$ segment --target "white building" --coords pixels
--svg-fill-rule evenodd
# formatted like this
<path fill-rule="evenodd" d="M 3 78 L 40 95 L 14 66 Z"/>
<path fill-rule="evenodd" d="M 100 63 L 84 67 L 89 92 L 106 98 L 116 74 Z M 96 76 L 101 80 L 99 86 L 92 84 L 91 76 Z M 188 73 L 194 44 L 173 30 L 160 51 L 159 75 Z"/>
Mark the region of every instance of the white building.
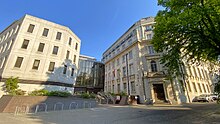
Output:
<path fill-rule="evenodd" d="M 1 85 L 3 85 L 5 80 L 11 76 L 20 78 L 19 88 L 28 92 L 37 89 L 41 89 L 45 88 L 49 90 L 67 90 L 71 91 L 74 89 L 72 87 L 75 82 L 76 78 L 76 74 L 78 65 L 78 61 L 80 50 L 80 40 L 68 27 L 64 26 L 42 19 L 28 15 L 25 15 L 24 17 L 14 22 L 4 30 L 0 34 L 0 73 Z"/>
<path fill-rule="evenodd" d="M 141 103 L 152 98 L 153 102 L 157 102 L 170 101 L 174 103 L 182 103 L 192 101 L 194 97 L 203 94 L 212 92 L 211 88 L 212 82 L 210 78 L 208 65 L 204 64 L 196 65 L 190 65 L 186 63 L 183 69 L 184 78 L 180 77 L 172 80 L 167 80 L 166 72 L 163 66 L 160 62 L 161 53 L 155 53 L 153 46 L 150 42 L 153 36 L 153 32 L 152 30 L 155 23 L 153 17 L 148 17 L 140 20 L 133 25 L 115 42 L 103 53 L 103 61 L 105 64 L 105 92 L 111 92 L 116 93 L 125 92 L 129 95 L 139 95 Z"/>

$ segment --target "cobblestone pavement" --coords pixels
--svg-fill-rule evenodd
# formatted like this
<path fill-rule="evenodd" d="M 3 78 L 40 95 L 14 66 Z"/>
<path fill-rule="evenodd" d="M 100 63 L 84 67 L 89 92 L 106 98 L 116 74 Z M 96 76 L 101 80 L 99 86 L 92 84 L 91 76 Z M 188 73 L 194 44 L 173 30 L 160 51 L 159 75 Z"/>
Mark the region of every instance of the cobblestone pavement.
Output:
<path fill-rule="evenodd" d="M 130 106 L 123 106 L 103 105 L 99 106 L 101 107 L 94 108 L 80 109 L 76 110 L 56 111 L 46 113 L 42 113 L 23 115 L 25 114 L 17 115 L 5 113 L 0 113 L 0 124 L 149 124 L 207 124 L 220 124 L 220 105 L 213 103 L 192 103 L 194 104 L 176 105 L 162 105 L 148 106 L 144 105 Z M 219 112 L 219 115 L 214 113 Z"/>

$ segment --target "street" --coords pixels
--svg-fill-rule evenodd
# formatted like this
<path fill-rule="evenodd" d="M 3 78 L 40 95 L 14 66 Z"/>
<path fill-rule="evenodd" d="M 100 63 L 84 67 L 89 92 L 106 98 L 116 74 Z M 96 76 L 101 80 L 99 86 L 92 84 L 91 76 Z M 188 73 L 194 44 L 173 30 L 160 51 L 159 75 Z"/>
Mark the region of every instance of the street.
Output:
<path fill-rule="evenodd" d="M 74 110 L 60 111 L 56 111 L 45 113 L 29 114 L 25 115 L 23 114 L 17 115 L 5 113 L 0 113 L 0 124 L 59 124 L 155 124 L 153 123 L 160 124 L 201 124 L 220 124 L 220 106 L 215 103 L 191 103 L 193 104 L 177 105 L 156 105 L 152 106 L 150 105 L 124 106 L 102 105 L 96 108 L 90 108 Z"/>

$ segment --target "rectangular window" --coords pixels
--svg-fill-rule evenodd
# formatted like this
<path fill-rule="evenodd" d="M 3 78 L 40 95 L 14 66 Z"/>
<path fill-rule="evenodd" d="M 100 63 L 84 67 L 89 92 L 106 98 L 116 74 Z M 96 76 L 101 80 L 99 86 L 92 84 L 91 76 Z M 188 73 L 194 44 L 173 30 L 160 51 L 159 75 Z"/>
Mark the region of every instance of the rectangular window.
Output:
<path fill-rule="evenodd" d="M 117 61 L 117 65 L 121 64 L 120 63 L 120 59 L 118 57 Z"/>
<path fill-rule="evenodd" d="M 202 93 L 202 89 L 200 83 L 197 83 L 199 87 L 200 92 Z"/>
<path fill-rule="evenodd" d="M 17 57 L 16 63 L 15 63 L 14 67 L 20 68 L 23 60 L 23 57 Z"/>
<path fill-rule="evenodd" d="M 204 84 L 202 84 L 204 92 L 207 93 L 206 89 Z"/>
<path fill-rule="evenodd" d="M 122 63 L 125 63 L 126 55 L 123 55 L 122 58 Z"/>
<path fill-rule="evenodd" d="M 209 93 L 210 93 L 209 85 L 207 84 L 206 86 Z"/>
<path fill-rule="evenodd" d="M 74 55 L 73 63 L 74 62 L 75 64 L 76 60 L 76 55 Z"/>
<path fill-rule="evenodd" d="M 187 82 L 189 92 L 193 91 L 191 89 L 190 82 Z"/>
<path fill-rule="evenodd" d="M 64 65 L 63 74 L 66 74 L 67 70 L 67 65 Z"/>
<path fill-rule="evenodd" d="M 150 54 L 154 54 L 155 52 L 153 46 L 148 46 L 149 55 Z"/>
<path fill-rule="evenodd" d="M 44 28 L 42 36 L 43 36 L 47 37 L 49 30 L 50 29 Z"/>
<path fill-rule="evenodd" d="M 48 70 L 49 71 L 51 72 L 54 71 L 55 62 L 50 62 Z"/>
<path fill-rule="evenodd" d="M 151 34 L 147 34 L 147 40 L 152 39 L 152 35 Z"/>
<path fill-rule="evenodd" d="M 72 38 L 70 36 L 69 40 L 69 44 L 70 46 L 72 42 Z"/>
<path fill-rule="evenodd" d="M 40 60 L 36 60 L 35 58 L 32 69 L 38 70 L 39 64 L 40 64 Z"/>
<path fill-rule="evenodd" d="M 23 43 L 21 47 L 21 48 L 26 49 L 27 49 L 29 42 L 29 40 L 25 39 L 24 39 Z"/>
<path fill-rule="evenodd" d="M 191 83 L 193 84 L 194 91 L 197 92 L 197 90 L 195 82 Z"/>
<path fill-rule="evenodd" d="M 35 25 L 31 24 L 30 24 L 28 28 L 27 32 L 32 33 L 33 33 L 33 32 Z"/>
<path fill-rule="evenodd" d="M 118 70 L 117 68 L 117 79 L 121 78 L 120 77 L 120 73 L 121 73 L 119 68 Z"/>
<path fill-rule="evenodd" d="M 62 33 L 61 32 L 57 32 L 56 39 L 57 40 L 61 40 Z"/>
<path fill-rule="evenodd" d="M 119 94 L 120 92 L 120 84 L 117 84 L 117 90 Z"/>
<path fill-rule="evenodd" d="M 54 46 L 52 54 L 57 55 L 58 53 L 59 46 L 58 48 L 58 46 Z"/>
<path fill-rule="evenodd" d="M 135 91 L 135 82 L 133 80 L 131 83 L 131 92 L 134 93 L 135 93 L 136 89 Z"/>
<path fill-rule="evenodd" d="M 195 78 L 196 77 L 198 77 L 197 74 L 195 67 L 193 65 L 193 70 Z"/>
<path fill-rule="evenodd" d="M 78 48 L 78 43 L 76 43 L 75 50 L 79 49 Z"/>
<path fill-rule="evenodd" d="M 127 83 L 123 83 L 123 86 L 124 92 L 128 93 L 127 92 Z"/>
<path fill-rule="evenodd" d="M 40 43 L 38 49 L 39 52 L 43 52 L 45 44 L 44 43 Z"/>
<path fill-rule="evenodd" d="M 129 51 L 128 56 L 129 54 L 129 59 L 133 59 L 133 55 L 132 51 L 133 50 Z"/>
<path fill-rule="evenodd" d="M 134 71 L 133 64 L 129 64 L 129 74 L 132 75 L 133 75 L 133 69 Z"/>
<path fill-rule="evenodd" d="M 123 67 L 123 77 L 127 76 L 126 75 L 126 67 Z"/>
<path fill-rule="evenodd" d="M 72 68 L 71 75 L 72 76 L 74 76 L 74 68 Z"/>
<path fill-rule="evenodd" d="M 69 52 L 67 49 L 66 58 L 67 59 L 69 59 L 70 50 Z"/>

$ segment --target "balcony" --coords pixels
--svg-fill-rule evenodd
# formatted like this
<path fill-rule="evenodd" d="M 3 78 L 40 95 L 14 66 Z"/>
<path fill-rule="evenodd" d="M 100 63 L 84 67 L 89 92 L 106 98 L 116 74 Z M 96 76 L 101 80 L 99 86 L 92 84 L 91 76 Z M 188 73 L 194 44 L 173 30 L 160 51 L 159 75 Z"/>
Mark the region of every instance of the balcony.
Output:
<path fill-rule="evenodd" d="M 148 77 L 149 78 L 161 78 L 166 77 L 166 76 L 163 71 L 159 71 L 157 72 L 144 72 L 144 76 Z"/>

